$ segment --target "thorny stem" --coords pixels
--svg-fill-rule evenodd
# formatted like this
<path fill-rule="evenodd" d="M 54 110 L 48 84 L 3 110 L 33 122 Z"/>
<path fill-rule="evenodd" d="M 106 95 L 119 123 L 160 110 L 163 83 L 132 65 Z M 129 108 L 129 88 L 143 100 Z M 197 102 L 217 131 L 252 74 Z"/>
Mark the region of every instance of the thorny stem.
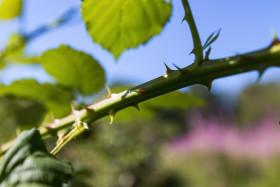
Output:
<path fill-rule="evenodd" d="M 112 93 L 109 97 L 99 102 L 89 106 L 87 109 L 83 109 L 79 111 L 76 111 L 64 118 L 59 120 L 55 120 L 53 123 L 46 127 L 40 127 L 39 130 L 44 139 L 56 135 L 58 130 L 70 128 L 77 118 L 84 122 L 91 123 L 103 117 L 110 115 L 130 106 L 136 106 L 141 102 L 173 91 L 188 86 L 196 84 L 201 84 L 206 85 L 214 80 L 219 78 L 254 70 L 263 71 L 263 67 L 271 67 L 275 66 L 280 67 L 280 44 L 274 42 L 273 45 L 261 50 L 226 58 L 213 60 L 204 60 L 198 68 L 194 69 L 189 66 L 182 69 L 170 71 L 170 70 L 162 76 L 130 89 L 117 94 Z M 0 155 L 5 153 L 10 148 L 13 143 L 13 141 L 3 144 L 0 148 Z"/>
<path fill-rule="evenodd" d="M 87 129 L 88 129 L 87 124 L 82 123 L 84 122 L 78 121 L 76 120 L 75 124 L 74 125 L 74 129 L 71 130 L 70 133 L 69 133 L 59 141 L 57 145 L 50 153 L 54 155 L 55 155 L 68 143 L 72 140 L 79 136 L 82 133 Z"/>
<path fill-rule="evenodd" d="M 183 5 L 184 7 L 185 13 L 184 20 L 186 20 L 187 21 L 191 31 L 193 42 L 194 48 L 192 52 L 195 54 L 195 59 L 194 64 L 195 68 L 202 62 L 203 58 L 203 50 L 200 37 L 198 31 L 198 30 L 195 23 L 192 13 L 188 0 L 182 0 Z"/>

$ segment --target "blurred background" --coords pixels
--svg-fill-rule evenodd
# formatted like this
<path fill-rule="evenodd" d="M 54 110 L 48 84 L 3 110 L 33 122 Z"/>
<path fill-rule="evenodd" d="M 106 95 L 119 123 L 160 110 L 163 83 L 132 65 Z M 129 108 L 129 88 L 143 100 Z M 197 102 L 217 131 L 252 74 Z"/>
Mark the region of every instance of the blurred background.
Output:
<path fill-rule="evenodd" d="M 157 102 L 146 104 L 140 112 L 133 109 L 129 109 L 117 114 L 115 124 L 109 125 L 109 119 L 105 118 L 95 123 L 92 129 L 68 145 L 57 157 L 75 163 L 76 173 L 73 186 L 123 187 L 144 186 L 204 187 L 208 186 L 221 187 L 249 186 L 256 187 L 280 186 L 279 178 L 280 174 L 280 87 L 279 83 L 280 73 L 279 68 L 271 68 L 265 72 L 260 82 L 257 82 L 258 74 L 254 72 L 228 77 L 214 81 L 211 93 L 203 86 L 197 85 L 181 90 L 192 94 L 192 103 L 183 107 L 157 107 Z M 164 62 L 171 66 L 173 63 L 180 67 L 184 67 L 192 63 L 194 57 L 188 53 L 192 50 L 191 36 L 187 24 L 181 22 L 184 12 L 180 1 L 172 1 L 173 11 L 171 19 L 159 36 L 155 37 L 144 46 L 124 52 L 117 62 L 113 56 L 92 41 L 86 31 L 78 10 L 71 13 L 72 19 L 61 27 L 50 31 L 31 41 L 26 47 L 26 53 L 32 56 L 39 54 L 48 49 L 57 47 L 61 44 L 66 44 L 90 54 L 98 60 L 106 71 L 107 83 L 113 87 L 119 88 L 125 85 L 136 85 L 162 75 L 165 71 Z M 280 2 L 273 0 L 262 2 L 237 1 L 231 2 L 194 0 L 190 2 L 203 42 L 214 31 L 222 28 L 219 39 L 213 44 L 210 58 L 222 58 L 266 47 L 272 42 L 271 28 L 280 34 L 279 11 Z M 29 33 L 41 26 L 50 22 L 68 10 L 79 6 L 80 2 L 76 0 L 47 0 L 25 0 L 23 18 L 7 22 L 0 22 L 0 48 L 4 47 L 11 35 L 18 32 Z M 12 97 L 0 97 L 0 145 L 16 135 L 16 130 L 31 124 L 36 125 L 44 116 L 46 110 L 43 104 L 25 99 L 16 99 Z M 0 72 L 0 82 L 5 85 L 22 78 L 33 78 L 42 83 L 53 81 L 39 64 L 23 65 L 11 63 Z M 49 140 L 47 145 L 52 148 L 55 140 Z M 32 118 L 26 118 L 27 114 L 32 114 Z"/>

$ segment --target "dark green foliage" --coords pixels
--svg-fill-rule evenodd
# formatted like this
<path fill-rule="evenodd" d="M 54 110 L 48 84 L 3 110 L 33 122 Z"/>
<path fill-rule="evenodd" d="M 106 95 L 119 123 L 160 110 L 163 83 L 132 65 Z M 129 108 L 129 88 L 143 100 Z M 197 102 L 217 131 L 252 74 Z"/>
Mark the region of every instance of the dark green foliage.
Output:
<path fill-rule="evenodd" d="M 34 129 L 30 129 L 32 130 L 22 132 L 14 144 L 5 155 L 0 165 L 0 187 L 15 186 L 22 186 L 51 187 L 55 186 L 58 187 L 62 186 L 62 184 L 67 182 L 71 179 L 73 171 L 71 164 L 60 161 L 48 153 L 45 147 L 40 135 L 38 131 Z"/>
<path fill-rule="evenodd" d="M 238 115 L 240 122 L 244 123 L 244 124 L 252 122 L 255 120 L 259 120 L 268 113 L 280 116 L 280 88 L 279 84 L 275 83 L 269 83 L 271 84 L 266 84 L 262 85 L 256 84 L 246 88 L 239 97 L 238 100 L 239 104 L 237 108 Z"/>
<path fill-rule="evenodd" d="M 206 103 L 202 100 L 197 97 L 196 96 L 189 93 L 185 93 L 176 91 L 169 93 L 150 100 L 145 101 L 139 104 L 139 107 L 140 111 L 138 111 L 135 107 L 131 107 L 121 111 L 116 115 L 116 120 L 127 121 L 129 121 L 139 119 L 141 120 L 146 119 L 151 119 L 156 115 L 158 111 L 168 110 L 171 111 L 175 109 L 178 110 L 185 110 L 194 107 L 202 107 L 206 105 Z"/>
<path fill-rule="evenodd" d="M 36 81 L 31 79 L 27 79 L 23 80 L 15 81 L 8 86 L 2 85 L 0 87 L 0 96 L 5 96 L 10 95 L 15 96 L 21 98 L 25 98 L 34 100 L 39 102 L 43 104 L 51 111 L 52 111 L 55 117 L 62 117 L 70 113 L 71 109 L 70 104 L 73 98 L 72 94 L 68 91 L 51 84 L 48 83 L 40 84 Z"/>

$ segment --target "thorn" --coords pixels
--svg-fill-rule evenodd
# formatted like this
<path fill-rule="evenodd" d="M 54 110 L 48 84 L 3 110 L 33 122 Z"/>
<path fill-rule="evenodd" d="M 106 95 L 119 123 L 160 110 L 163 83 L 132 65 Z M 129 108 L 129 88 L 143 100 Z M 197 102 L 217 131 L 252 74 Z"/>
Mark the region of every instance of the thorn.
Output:
<path fill-rule="evenodd" d="M 89 112 L 93 112 L 95 109 L 93 106 L 91 107 L 86 107 L 85 109 Z"/>
<path fill-rule="evenodd" d="M 189 71 L 188 70 L 184 70 L 179 67 L 175 64 L 173 62 L 173 66 L 175 66 L 178 71 L 179 71 L 181 75 L 185 74 Z"/>
<path fill-rule="evenodd" d="M 262 77 L 262 76 L 267 68 L 267 66 L 263 65 L 261 65 L 257 71 L 259 72 L 259 75 L 257 81 L 259 83 Z"/>
<path fill-rule="evenodd" d="M 108 94 L 107 98 L 110 98 L 112 94 L 112 92 L 110 88 L 106 85 L 105 86 L 107 90 Z"/>
<path fill-rule="evenodd" d="M 93 107 L 89 107 L 79 104 L 79 106 L 83 109 L 88 110 L 86 111 L 90 112 L 94 111 L 94 107 L 92 106 Z"/>
<path fill-rule="evenodd" d="M 185 15 L 182 20 L 182 24 L 186 19 L 187 22 L 186 17 Z"/>
<path fill-rule="evenodd" d="M 195 54 L 195 50 L 193 49 L 189 54 L 189 55 L 194 54 Z"/>
<path fill-rule="evenodd" d="M 212 82 L 214 81 L 206 81 L 208 82 L 200 83 L 200 84 L 206 87 L 207 87 L 209 93 L 210 93 L 212 86 Z"/>
<path fill-rule="evenodd" d="M 181 68 L 176 65 L 177 64 L 172 63 L 175 68 L 176 66 L 176 69 L 180 71 L 181 70 L 183 70 Z"/>
<path fill-rule="evenodd" d="M 80 112 L 77 110 L 76 111 L 74 107 L 71 103 L 71 106 L 72 114 L 76 115 Z"/>
<path fill-rule="evenodd" d="M 269 48 L 274 47 L 272 46 L 276 45 L 280 44 L 280 40 L 278 39 L 276 35 L 275 30 L 272 30 L 273 40 L 272 42 L 269 46 Z"/>
<path fill-rule="evenodd" d="M 110 120 L 110 124 L 112 124 L 114 122 L 115 114 L 113 111 L 110 111 L 109 114 Z"/>
<path fill-rule="evenodd" d="M 165 78 L 167 78 L 170 73 L 174 71 L 175 70 L 173 70 L 166 65 L 167 64 L 163 62 L 166 68 L 166 73 L 162 76 Z"/>
<path fill-rule="evenodd" d="M 137 104 L 131 106 L 135 107 L 139 112 L 140 110 L 139 105 Z"/>

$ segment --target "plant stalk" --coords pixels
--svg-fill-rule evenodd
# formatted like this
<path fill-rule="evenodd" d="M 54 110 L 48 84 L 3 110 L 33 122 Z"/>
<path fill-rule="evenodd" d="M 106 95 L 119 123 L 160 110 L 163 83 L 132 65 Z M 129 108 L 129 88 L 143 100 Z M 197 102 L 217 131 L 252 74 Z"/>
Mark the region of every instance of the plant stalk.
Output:
<path fill-rule="evenodd" d="M 264 67 L 280 67 L 280 44 L 277 43 L 264 49 L 253 52 L 230 57 L 220 59 L 203 61 L 198 68 L 194 69 L 189 66 L 182 69 L 167 71 L 164 75 L 140 85 L 117 94 L 113 93 L 107 98 L 99 102 L 89 106 L 88 108 L 73 112 L 73 113 L 59 120 L 54 120 L 54 122 L 45 127 L 40 127 L 39 130 L 43 138 L 45 139 L 56 134 L 60 129 L 71 128 L 76 119 L 79 119 L 83 122 L 91 123 L 106 116 L 114 114 L 123 109 L 132 106 L 136 106 L 141 102 L 173 91 L 188 86 L 196 84 L 201 84 L 205 85 L 216 79 L 254 70 L 262 72 Z M 4 154 L 12 145 L 14 140 L 0 146 L 0 155 Z"/>
<path fill-rule="evenodd" d="M 201 41 L 198 30 L 196 26 L 188 0 L 182 0 L 183 6 L 184 6 L 185 14 L 184 19 L 182 20 L 186 20 L 189 26 L 192 36 L 194 49 L 193 49 L 192 53 L 196 54 L 195 55 L 194 67 L 196 68 L 199 66 L 203 59 L 203 48 L 201 42 Z"/>

